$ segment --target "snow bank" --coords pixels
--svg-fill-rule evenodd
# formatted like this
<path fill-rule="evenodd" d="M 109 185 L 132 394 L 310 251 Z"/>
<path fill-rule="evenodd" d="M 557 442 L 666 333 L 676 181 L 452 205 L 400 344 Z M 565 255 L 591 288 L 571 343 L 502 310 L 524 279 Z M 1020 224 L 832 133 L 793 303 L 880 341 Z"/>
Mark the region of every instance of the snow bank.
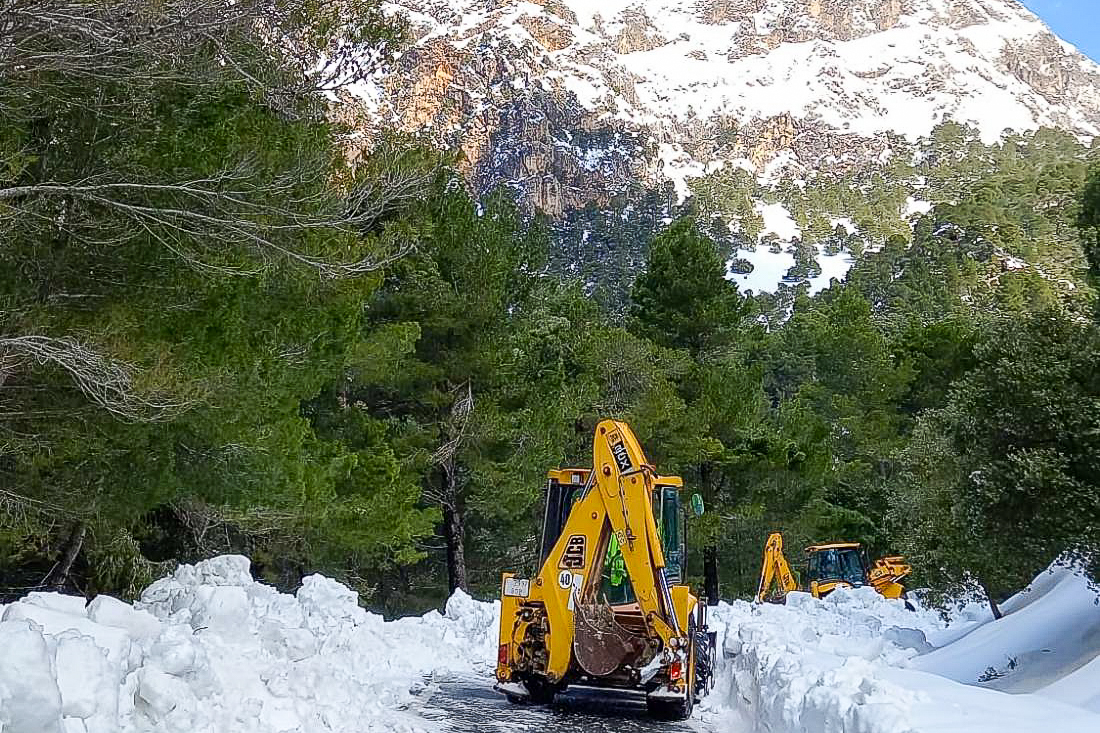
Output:
<path fill-rule="evenodd" d="M 1035 733 L 1057 720 L 1059 733 L 1096 733 L 1100 726 L 1100 608 L 1086 582 L 1070 570 L 1057 567 L 1038 577 L 1031 587 L 1004 604 L 1005 618 L 996 622 L 974 607 L 947 627 L 933 611 L 907 611 L 902 602 L 884 599 L 869 588 L 841 590 L 820 601 L 804 593 L 790 593 L 785 605 L 721 604 L 710 617 L 719 634 L 723 661 L 714 694 L 703 705 L 704 717 L 724 726 L 755 732 L 799 731 L 803 733 Z M 1000 675 L 975 687 L 990 666 Z M 1016 659 L 1013 669 L 1005 670 L 1007 659 Z M 1005 694 L 1035 690 L 1036 694 Z"/>
<path fill-rule="evenodd" d="M 909 612 L 902 602 L 883 599 L 871 587 L 837 591 L 820 601 L 805 593 L 789 593 L 786 605 L 737 603 L 722 604 L 711 613 L 712 623 L 718 630 L 722 655 L 727 658 L 714 693 L 704 705 L 705 715 L 723 719 L 748 731 L 801 731 L 807 733 L 876 733 L 881 730 L 897 733 L 913 730 L 908 721 L 917 693 L 883 678 L 882 670 L 906 663 L 911 657 L 929 648 L 924 632 L 942 628 L 942 621 L 934 614 Z"/>
<path fill-rule="evenodd" d="M 1071 702 L 1082 702 L 1098 694 L 1095 689 L 1100 676 L 1092 677 L 1094 690 L 1082 700 L 1068 692 L 1073 683 L 1064 678 L 1100 656 L 1100 611 L 1095 593 L 1080 574 L 1068 567 L 1056 566 L 1038 577 L 1026 590 L 1018 594 L 1004 604 L 1005 617 L 996 623 L 986 623 L 960 639 L 915 661 L 913 666 L 960 682 L 983 685 L 1008 692 L 1042 692 L 1044 687 L 1057 684 L 1055 696 Z"/>
<path fill-rule="evenodd" d="M 460 592 L 449 601 L 445 612 L 388 622 L 359 608 L 356 594 L 333 580 L 312 575 L 293 596 L 252 581 L 246 557 L 224 556 L 186 567 L 150 586 L 134 606 L 101 595 L 85 607 L 83 600 L 54 594 L 35 594 L 3 608 L 0 622 L 0 730 L 4 733 L 176 733 L 209 733 L 418 730 L 424 723 L 417 716 L 399 711 L 413 699 L 410 691 L 425 674 L 438 670 L 481 671 L 494 659 L 499 604 L 476 603 Z"/>
<path fill-rule="evenodd" d="M 181 569 L 150 586 L 134 606 L 103 596 L 85 605 L 82 599 L 38 592 L 0 609 L 0 733 L 335 733 L 437 729 L 415 713 L 424 676 L 437 672 L 478 673 L 488 687 L 495 654 L 499 604 L 478 602 L 458 592 L 444 610 L 389 622 L 360 608 L 355 593 L 331 579 L 310 575 L 293 596 L 251 580 L 246 558 L 227 555 Z M 1059 733 L 1100 732 L 1100 608 L 1083 578 L 1064 568 L 1055 568 L 1003 605 L 1006 617 L 993 623 L 982 608 L 970 608 L 948 627 L 934 611 L 912 611 L 865 588 L 836 591 L 824 600 L 793 592 L 784 605 L 722 604 L 710 613 L 721 659 L 713 693 L 698 707 L 704 722 L 714 729 L 765 733 L 1035 733 L 1056 722 Z M 990 666 L 998 673 L 984 682 L 977 681 Z M 1016 659 L 1011 670 L 1001 660 Z"/>

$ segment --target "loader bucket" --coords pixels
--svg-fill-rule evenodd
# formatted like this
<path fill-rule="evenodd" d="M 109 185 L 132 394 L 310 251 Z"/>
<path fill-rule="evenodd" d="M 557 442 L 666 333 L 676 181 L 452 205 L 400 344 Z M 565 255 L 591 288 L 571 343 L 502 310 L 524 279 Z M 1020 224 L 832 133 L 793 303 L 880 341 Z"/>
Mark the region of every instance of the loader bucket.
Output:
<path fill-rule="evenodd" d="M 578 604 L 575 612 L 573 645 L 575 659 L 581 668 L 590 675 L 598 677 L 606 676 L 618 669 L 632 649 L 630 632 L 618 623 L 610 606 L 605 604 Z"/>

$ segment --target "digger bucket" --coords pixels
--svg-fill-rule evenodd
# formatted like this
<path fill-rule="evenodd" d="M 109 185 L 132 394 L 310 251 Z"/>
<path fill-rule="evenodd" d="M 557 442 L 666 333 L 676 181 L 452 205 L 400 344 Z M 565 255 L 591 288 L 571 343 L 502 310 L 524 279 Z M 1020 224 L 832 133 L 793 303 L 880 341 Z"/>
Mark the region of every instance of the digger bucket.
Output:
<path fill-rule="evenodd" d="M 633 649 L 631 642 L 632 634 L 615 620 L 614 613 L 609 605 L 596 603 L 590 604 L 578 603 L 575 611 L 573 645 L 575 659 L 582 669 L 590 675 L 598 677 L 606 676 L 617 670 Z"/>

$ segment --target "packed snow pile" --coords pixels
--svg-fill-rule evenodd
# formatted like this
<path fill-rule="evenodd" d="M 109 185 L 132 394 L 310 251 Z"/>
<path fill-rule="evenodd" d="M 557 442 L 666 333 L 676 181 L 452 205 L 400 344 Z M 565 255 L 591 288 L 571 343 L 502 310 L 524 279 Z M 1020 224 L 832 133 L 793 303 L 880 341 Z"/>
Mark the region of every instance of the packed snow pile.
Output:
<path fill-rule="evenodd" d="M 112 733 L 116 732 L 201 733 L 420 730 L 425 726 L 414 714 L 403 712 L 423 676 L 436 670 L 479 671 L 495 657 L 498 604 L 477 603 L 461 592 L 450 599 L 445 612 L 388 622 L 359 608 L 357 594 L 334 581 L 317 575 L 307 577 L 294 596 L 253 581 L 246 557 L 226 556 L 187 566 L 150 586 L 135 606 L 101 595 L 85 606 L 84 599 L 38 592 L 0 610 L 0 723 L 1 733 Z"/>
<path fill-rule="evenodd" d="M 490 686 L 500 604 L 479 602 L 460 592 L 450 599 L 444 612 L 388 622 L 359 608 L 357 594 L 334 581 L 314 574 L 292 596 L 251 580 L 247 558 L 228 555 L 185 567 L 150 586 L 134 606 L 103 595 L 93 600 L 37 592 L 0 609 L 0 733 L 234 733 L 414 731 L 439 729 L 418 715 L 425 677 L 437 672 L 476 674 Z M 711 626 L 718 632 L 720 665 L 714 689 L 697 713 L 708 728 L 746 733 L 1033 733 L 1056 723 L 1059 733 L 1100 732 L 1100 607 L 1086 581 L 1068 568 L 1055 567 L 1002 606 L 1006 617 L 994 622 L 985 607 L 970 606 L 947 626 L 936 613 L 882 598 L 869 588 L 841 590 L 820 601 L 804 593 L 790 593 L 785 605 L 724 603 L 711 611 Z"/>
<path fill-rule="evenodd" d="M 718 628 L 723 667 L 714 695 L 705 702 L 703 715 L 733 730 L 814 733 L 1035 733 L 1057 720 L 1059 733 L 1096 733 L 1100 728 L 1100 608 L 1088 583 L 1071 569 L 1055 566 L 1002 606 L 1006 617 L 994 623 L 988 610 L 972 604 L 947 627 L 937 613 L 921 609 L 909 612 L 902 601 L 885 600 L 870 588 L 839 590 L 819 601 L 804 593 L 788 594 L 786 605 L 722 604 L 711 614 L 712 626 Z"/>
<path fill-rule="evenodd" d="M 711 613 L 711 624 L 719 631 L 719 654 L 727 660 L 713 695 L 704 705 L 705 715 L 734 718 L 734 730 L 875 733 L 880 730 L 901 733 L 912 729 L 908 722 L 917 693 L 885 679 L 882 671 L 904 665 L 918 653 L 929 650 L 926 633 L 943 628 L 943 623 L 935 613 L 907 611 L 902 601 L 886 601 L 870 587 L 836 591 L 822 601 L 800 592 L 788 594 L 786 605 L 745 603 L 722 604 Z"/>

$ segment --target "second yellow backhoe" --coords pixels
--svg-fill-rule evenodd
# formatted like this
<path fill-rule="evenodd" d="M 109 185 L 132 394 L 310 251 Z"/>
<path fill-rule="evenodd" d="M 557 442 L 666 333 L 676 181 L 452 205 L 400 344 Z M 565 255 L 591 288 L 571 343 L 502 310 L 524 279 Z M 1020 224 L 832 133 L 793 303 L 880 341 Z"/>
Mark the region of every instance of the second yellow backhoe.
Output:
<path fill-rule="evenodd" d="M 864 551 L 859 543 L 847 542 L 813 545 L 806 548 L 806 586 L 801 585 L 792 570 L 783 552 L 783 539 L 781 533 L 772 533 L 765 546 L 762 569 L 756 598 L 757 602 L 780 601 L 791 591 L 802 590 L 810 593 L 816 598 L 822 598 L 838 588 L 869 585 L 886 598 L 896 599 L 904 597 L 904 588 L 899 581 L 911 573 L 911 567 L 899 556 L 889 556 L 881 558 L 868 568 Z"/>
<path fill-rule="evenodd" d="M 593 467 L 550 471 L 538 573 L 532 577 L 503 574 L 496 688 L 514 702 L 547 703 L 570 685 L 642 692 L 653 716 L 675 719 L 690 717 L 695 700 L 709 689 L 714 667 L 714 634 L 707 631 L 706 606 L 682 581 L 686 563 L 685 516 L 680 503 L 681 478 L 659 475 L 646 457 L 631 429 L 624 422 L 605 420 L 598 425 L 593 440 Z M 696 514 L 702 513 L 702 501 L 695 495 L 690 505 Z"/>

